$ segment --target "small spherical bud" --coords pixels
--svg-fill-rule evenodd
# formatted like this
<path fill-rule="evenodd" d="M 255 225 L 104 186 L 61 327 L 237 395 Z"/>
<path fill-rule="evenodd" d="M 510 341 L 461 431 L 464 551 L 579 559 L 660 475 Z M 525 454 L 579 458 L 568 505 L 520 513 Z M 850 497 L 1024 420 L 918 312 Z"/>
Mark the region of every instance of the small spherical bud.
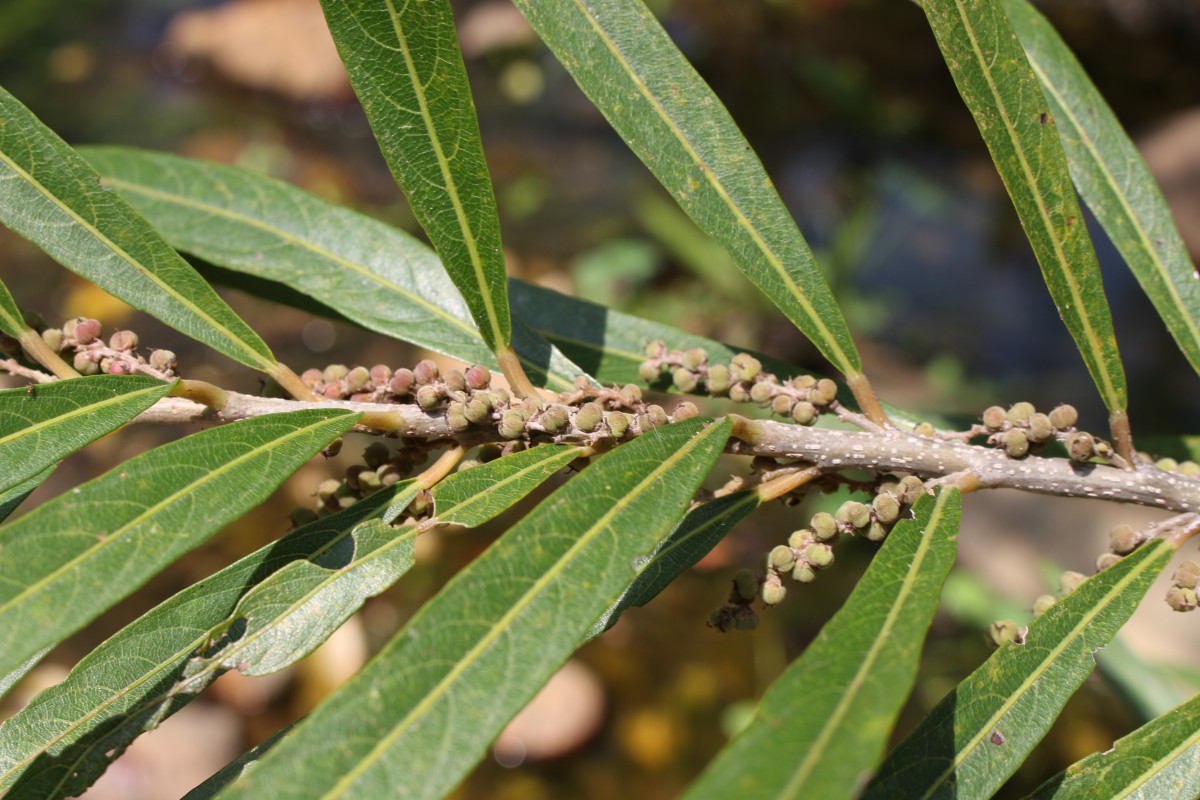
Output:
<path fill-rule="evenodd" d="M 469 367 L 465 374 L 466 381 L 469 387 L 476 390 L 482 390 L 488 388 L 490 385 L 492 377 L 489 368 L 483 365 L 477 364 Z"/>
<path fill-rule="evenodd" d="M 1200 464 L 1189 460 L 1179 464 L 1177 471 L 1178 474 L 1190 477 L 1195 477 L 1200 476 Z"/>
<path fill-rule="evenodd" d="M 1174 472 L 1178 467 L 1178 462 L 1172 458 L 1162 458 L 1155 461 L 1155 467 L 1161 471 Z"/>
<path fill-rule="evenodd" d="M 441 400 L 441 395 L 437 388 L 431 385 L 422 385 L 418 390 L 416 394 L 416 399 L 418 406 L 424 410 L 429 411 L 439 407 Z"/>
<path fill-rule="evenodd" d="M 731 360 L 729 367 L 731 375 L 736 381 L 751 382 L 760 374 L 762 367 L 761 363 L 756 358 L 745 353 L 737 353 Z"/>
<path fill-rule="evenodd" d="M 990 406 L 982 413 L 982 422 L 984 426 L 990 430 L 1000 430 L 1004 425 L 1007 420 L 1007 412 L 1002 406 Z"/>
<path fill-rule="evenodd" d="M 704 348 L 694 347 L 684 351 L 680 360 L 683 367 L 689 370 L 696 370 L 703 365 L 707 363 L 708 355 Z"/>
<path fill-rule="evenodd" d="M 369 372 L 371 383 L 377 388 L 385 388 L 388 384 L 392 375 L 392 371 L 390 367 L 384 364 L 376 364 L 371 367 Z"/>
<path fill-rule="evenodd" d="M 647 358 L 659 358 L 665 354 L 667 349 L 665 343 L 660 340 L 654 340 L 647 343 L 644 348 L 644 353 Z"/>
<path fill-rule="evenodd" d="M 820 543 L 814 543 L 807 546 L 804 551 L 803 556 L 804 560 L 808 563 L 815 569 L 819 569 L 827 567 L 833 563 L 834 559 L 833 549 L 828 545 Z"/>
<path fill-rule="evenodd" d="M 788 547 L 794 550 L 802 550 L 815 540 L 815 536 L 814 531 L 807 529 L 801 529 L 790 533 L 788 540 Z"/>
<path fill-rule="evenodd" d="M 356 366 L 349 370 L 344 379 L 345 386 L 349 392 L 359 392 L 366 388 L 370 383 L 370 373 L 368 369 L 362 366 Z"/>
<path fill-rule="evenodd" d="M 1116 525 L 1109 533 L 1110 550 L 1114 553 L 1120 555 L 1126 555 L 1133 552 L 1142 542 L 1141 537 L 1133 527 L 1127 524 Z"/>
<path fill-rule="evenodd" d="M 378 469 L 377 473 L 380 479 L 381 485 L 385 487 L 393 485 L 399 481 L 402 476 L 400 468 L 394 464 L 386 464 Z"/>
<path fill-rule="evenodd" d="M 317 495 L 319 499 L 323 501 L 335 495 L 342 486 L 341 482 L 335 479 L 326 479 L 319 484 L 317 490 Z"/>
<path fill-rule="evenodd" d="M 800 425 L 810 425 L 817 419 L 817 409 L 811 402 L 805 401 L 799 401 L 794 404 L 791 409 L 790 414 L 793 421 Z"/>
<path fill-rule="evenodd" d="M 121 361 L 105 358 L 101 363 L 102 370 L 113 375 L 123 375 L 132 374 L 132 367 L 126 363 Z"/>
<path fill-rule="evenodd" d="M 1024 430 L 1012 429 L 1003 434 L 1002 442 L 1007 455 L 1012 458 L 1021 458 L 1028 454 L 1029 450 L 1029 440 Z"/>
<path fill-rule="evenodd" d="M 1110 552 L 1101 554 L 1097 559 L 1096 564 L 1097 571 L 1101 571 L 1115 564 L 1121 560 L 1121 556 Z"/>
<path fill-rule="evenodd" d="M 424 359 L 417 363 L 412 370 L 415 379 L 418 384 L 429 384 L 436 380 L 440 375 L 440 371 L 436 363 L 428 359 Z"/>
<path fill-rule="evenodd" d="M 99 339 L 102 333 L 102 326 L 98 320 L 87 318 L 76 318 L 73 330 L 73 336 L 79 344 L 88 344 Z M 67 326 L 64 324 L 64 333 L 67 333 Z"/>
<path fill-rule="evenodd" d="M 45 344 L 53 351 L 58 352 L 62 350 L 65 338 L 62 330 L 55 328 L 47 328 L 41 332 L 41 336 Z"/>
<path fill-rule="evenodd" d="M 900 504 L 896 497 L 889 493 L 882 493 L 877 495 L 872 502 L 872 507 L 876 518 L 883 523 L 890 523 L 898 519 L 900 512 Z"/>
<path fill-rule="evenodd" d="M 1086 461 L 1095 455 L 1095 441 L 1090 433 L 1082 432 L 1077 432 L 1070 435 L 1066 441 L 1066 446 L 1071 459 L 1079 461 Z"/>
<path fill-rule="evenodd" d="M 445 372 L 443 376 L 443 380 L 448 391 L 465 391 L 467 388 L 467 382 L 464 373 L 458 369 L 450 369 Z"/>
<path fill-rule="evenodd" d="M 709 366 L 705 381 L 707 391 L 714 396 L 718 396 L 723 395 L 728 392 L 731 384 L 731 377 L 729 369 L 726 365 L 720 364 Z"/>
<path fill-rule="evenodd" d="M 1001 620 L 992 623 L 988 631 L 988 637 L 992 645 L 996 647 L 1000 647 L 1008 643 L 1017 641 L 1020 635 L 1020 630 L 1016 622 L 1009 620 Z"/>
<path fill-rule="evenodd" d="M 814 514 L 809 524 L 816 539 L 822 542 L 828 542 L 837 538 L 840 530 L 837 522 L 833 516 L 827 512 L 819 512 Z"/>
<path fill-rule="evenodd" d="M 377 469 L 390 460 L 390 450 L 386 444 L 377 441 L 370 444 L 364 449 L 363 456 L 364 462 L 372 469 Z"/>
<path fill-rule="evenodd" d="M 322 371 L 317 369 L 307 369 L 300 376 L 303 383 L 310 388 L 314 388 L 323 383 L 324 379 Z M 161 352 L 157 350 L 151 353 L 151 361 L 152 367 L 155 353 Z"/>
<path fill-rule="evenodd" d="M 526 416 L 518 410 L 514 409 L 509 409 L 502 414 L 498 429 L 500 436 L 507 439 L 516 439 L 522 437 L 525 432 Z"/>
<path fill-rule="evenodd" d="M 657 380 L 661 373 L 661 366 L 656 362 L 645 361 L 639 365 L 639 376 L 645 383 L 652 383 Z"/>
<path fill-rule="evenodd" d="M 750 569 L 741 569 L 734 575 L 730 603 L 750 603 L 758 596 L 759 583 L 756 575 Z"/>
<path fill-rule="evenodd" d="M 936 432 L 935 426 L 928 422 L 921 422 L 914 427 L 913 431 L 916 435 L 928 437 L 932 437 Z"/>
<path fill-rule="evenodd" d="M 1078 422 L 1078 412 L 1074 407 L 1068 404 L 1061 404 L 1053 409 L 1049 415 L 1049 420 L 1055 429 L 1064 430 L 1072 428 Z"/>
<path fill-rule="evenodd" d="M 818 406 L 825 406 L 830 404 L 836 400 L 837 394 L 837 385 L 833 380 L 826 378 L 821 378 L 812 389 L 810 395 L 810 401 Z"/>
<path fill-rule="evenodd" d="M 812 583 L 816 578 L 816 570 L 809 564 L 805 562 L 798 562 L 793 569 L 791 576 L 793 580 L 803 583 Z"/>
<path fill-rule="evenodd" d="M 464 407 L 464 416 L 470 423 L 479 424 L 483 424 L 490 418 L 492 410 L 489 404 L 485 398 L 478 394 L 469 399 Z"/>
<path fill-rule="evenodd" d="M 744 384 L 738 383 L 732 385 L 728 390 L 728 395 L 731 400 L 738 403 L 745 403 L 750 401 L 750 395 L 749 391 Z"/>
<path fill-rule="evenodd" d="M 1166 600 L 1168 604 L 1174 611 L 1181 612 L 1189 612 L 1196 609 L 1198 603 L 1197 594 L 1194 589 L 1177 586 L 1173 586 L 1167 591 Z"/>
<path fill-rule="evenodd" d="M 698 385 L 698 378 L 696 374 L 684 368 L 680 367 L 675 370 L 672 374 L 672 380 L 675 387 L 680 391 L 685 393 L 689 393 L 695 390 Z"/>
<path fill-rule="evenodd" d="M 1195 589 L 1200 578 L 1200 564 L 1192 560 L 1185 560 L 1179 565 L 1174 574 L 1173 579 L 1175 584 L 1184 588 Z"/>
<path fill-rule="evenodd" d="M 697 406 L 693 403 L 684 401 L 676 405 L 672 411 L 672 419 L 677 422 L 699 416 L 700 412 Z"/>
<path fill-rule="evenodd" d="M 595 431 L 603 420 L 603 409 L 599 404 L 592 402 L 582 404 L 576 413 L 574 421 L 575 427 L 584 432 L 589 433 Z"/>
<path fill-rule="evenodd" d="M 1054 433 L 1054 428 L 1047 414 L 1035 413 L 1029 417 L 1028 439 L 1032 442 L 1038 443 L 1047 441 L 1053 437 Z"/>
<path fill-rule="evenodd" d="M 173 371 L 179 366 L 174 352 L 164 349 L 158 349 L 151 352 L 148 362 L 151 368 L 164 372 Z M 309 370 L 304 374 L 316 373 L 313 377 L 320 380 L 320 372 L 316 370 Z M 315 383 L 310 386 L 315 386 Z"/>
<path fill-rule="evenodd" d="M 335 400 L 342 400 L 346 395 L 345 387 L 340 382 L 327 383 L 324 387 L 322 393 L 326 399 Z"/>
<path fill-rule="evenodd" d="M 400 368 L 394 372 L 389 383 L 388 388 L 393 395 L 400 396 L 405 396 L 409 394 L 415 382 L 415 377 L 413 372 L 406 368 Z"/>
<path fill-rule="evenodd" d="M 669 419 L 665 410 L 660 405 L 651 404 L 646 407 L 646 414 L 653 419 L 655 428 L 669 424 Z"/>
<path fill-rule="evenodd" d="M 1113 449 L 1110 443 L 1102 440 L 1097 440 L 1094 445 L 1096 454 L 1098 457 L 1106 459 L 1110 458 L 1113 454 Z"/>
<path fill-rule="evenodd" d="M 306 508 L 296 508 L 290 513 L 290 517 L 293 527 L 298 528 L 315 521 L 319 518 L 316 513 L 310 509 Z"/>
<path fill-rule="evenodd" d="M 811 375 L 803 374 L 794 377 L 788 382 L 793 388 L 800 389 L 807 389 L 815 385 L 817 381 L 817 378 Z"/>
<path fill-rule="evenodd" d="M 1045 594 L 1038 597 L 1033 603 L 1032 610 L 1034 617 L 1039 617 L 1051 608 L 1056 603 L 1056 599 L 1053 595 Z"/>
<path fill-rule="evenodd" d="M 561 405 L 553 405 L 544 411 L 539 419 L 542 427 L 547 433 L 554 434 L 560 433 L 568 427 L 569 423 L 569 417 L 567 408 Z"/>
<path fill-rule="evenodd" d="M 382 482 L 377 472 L 373 470 L 366 470 L 358 474 L 358 486 L 360 491 L 364 494 L 370 494 L 382 487 Z"/>
<path fill-rule="evenodd" d="M 605 414 L 605 422 L 611 434 L 614 438 L 621 438 L 627 433 L 630 423 L 630 418 L 628 415 L 618 411 L 612 411 Z"/>
<path fill-rule="evenodd" d="M 771 405 L 772 411 L 780 416 L 789 417 L 796 400 L 785 394 L 778 394 L 772 400 Z"/>
<path fill-rule="evenodd" d="M 762 381 L 754 383 L 750 390 L 750 399 L 754 402 L 764 407 L 770 403 L 774 394 L 775 389 L 773 385 L 766 381 Z"/>
<path fill-rule="evenodd" d="M 1072 592 L 1088 578 L 1084 574 L 1074 571 L 1064 571 L 1059 578 L 1059 586 L 1060 590 L 1064 595 Z"/>
<path fill-rule="evenodd" d="M 777 605 L 781 603 L 786 595 L 786 587 L 778 582 L 768 580 L 764 582 L 761 588 L 761 595 L 763 602 L 767 605 Z"/>
<path fill-rule="evenodd" d="M 491 398 L 493 409 L 499 406 L 507 405 L 511 403 L 511 396 L 507 390 L 503 388 L 495 388 L 488 392 Z"/>
<path fill-rule="evenodd" d="M 1035 407 L 1030 403 L 1025 401 L 1021 401 L 1012 405 L 1007 412 L 1006 416 L 1008 422 L 1015 424 L 1022 424 L 1028 421 L 1029 417 L 1036 411 Z"/>
<path fill-rule="evenodd" d="M 100 371 L 100 365 L 95 361 L 90 358 L 88 353 L 84 352 L 75 353 L 73 360 L 73 368 L 83 376 L 97 375 Z"/>
<path fill-rule="evenodd" d="M 625 384 L 620 391 L 621 401 L 625 406 L 630 407 L 634 406 L 642 402 L 642 391 L 636 384 Z"/>
<path fill-rule="evenodd" d="M 871 519 L 870 511 L 865 504 L 855 501 L 846 501 L 838 509 L 835 514 L 835 519 L 840 522 L 846 522 L 858 529 L 864 528 L 870 523 Z"/>
<path fill-rule="evenodd" d="M 769 566 L 781 572 L 790 572 L 794 566 L 796 561 L 796 557 L 794 551 L 786 545 L 778 545 L 769 552 L 767 560 Z"/>
<path fill-rule="evenodd" d="M 345 378 L 349 371 L 347 366 L 340 364 L 330 364 L 323 370 L 323 378 L 328 383 L 340 381 Z"/>
<path fill-rule="evenodd" d="M 869 541 L 876 542 L 881 542 L 886 539 L 889 531 L 887 527 L 882 523 L 878 521 L 872 521 L 867 528 L 866 537 Z"/>
<path fill-rule="evenodd" d="M 733 627 L 737 630 L 743 632 L 749 632 L 755 630 L 759 624 L 759 620 L 758 616 L 750 607 L 746 606 L 738 609 L 732 618 Z"/>

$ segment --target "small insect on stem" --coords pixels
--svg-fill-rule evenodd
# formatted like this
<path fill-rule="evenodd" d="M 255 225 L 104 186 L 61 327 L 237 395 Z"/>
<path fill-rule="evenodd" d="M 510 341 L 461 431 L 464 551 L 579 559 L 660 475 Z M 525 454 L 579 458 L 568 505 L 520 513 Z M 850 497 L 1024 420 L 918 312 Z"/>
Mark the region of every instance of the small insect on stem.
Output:
<path fill-rule="evenodd" d="M 36 384 L 29 384 L 26 389 L 25 395 L 31 398 L 36 397 Z"/>

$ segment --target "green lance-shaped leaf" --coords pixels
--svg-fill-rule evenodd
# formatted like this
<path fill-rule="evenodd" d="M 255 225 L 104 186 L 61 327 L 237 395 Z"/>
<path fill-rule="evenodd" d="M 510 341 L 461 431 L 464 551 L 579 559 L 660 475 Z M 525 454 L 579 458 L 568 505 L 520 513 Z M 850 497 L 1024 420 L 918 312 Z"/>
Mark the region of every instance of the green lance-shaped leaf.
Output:
<path fill-rule="evenodd" d="M 44 482 L 54 470 L 56 466 L 49 466 L 40 473 L 20 484 L 0 492 L 0 522 L 6 520 L 34 490 Z"/>
<path fill-rule="evenodd" d="M 1027 0 L 1000 0 L 1041 84 L 1066 152 L 1072 178 L 1082 196 L 1156 308 L 1177 343 L 1195 369 L 1200 371 L 1200 281 L 1168 206 L 1146 164 L 1098 90 L 1052 26 Z"/>
<path fill-rule="evenodd" d="M 1028 796 L 1028 800 L 1085 800 L 1089 798 L 1133 798 L 1139 800 L 1156 800 L 1160 798 L 1191 798 L 1200 796 L 1200 695 L 1196 697 L 1118 740 L 1110 750 L 1088 756 L 1048 781 Z"/>
<path fill-rule="evenodd" d="M 13 297 L 5 284 L 0 280 L 0 331 L 15 339 L 20 337 L 24 331 L 28 327 L 25 323 L 22 315 Z"/>
<path fill-rule="evenodd" d="M 639 0 L 515 0 L 519 8 L 590 99 L 698 226 L 726 249 L 746 275 L 803 331 L 836 367 L 850 378 L 861 373 L 859 356 L 837 304 L 814 257 L 760 163 L 727 111 Z"/>
<path fill-rule="evenodd" d="M 696 564 L 716 546 L 732 528 L 760 506 L 761 498 L 756 491 L 742 491 L 714 499 L 689 511 L 674 531 L 657 545 L 649 558 L 639 567 L 637 575 L 618 599 L 601 617 L 593 627 L 590 636 L 596 636 L 615 625 L 624 611 L 631 606 L 643 606 L 648 603 L 681 574 Z"/>
<path fill-rule="evenodd" d="M 1058 717 L 1066 702 L 1094 668 L 1094 653 L 1107 644 L 1134 611 L 1142 597 L 1174 553 L 1177 546 L 1164 539 L 1153 539 L 1130 555 L 1086 581 L 1031 624 L 1023 642 L 1005 644 L 943 700 L 887 758 L 865 796 L 874 800 L 901 796 L 913 798 L 990 797 L 1021 764 Z"/>
<path fill-rule="evenodd" d="M 833 798 L 854 796 L 881 756 L 892 726 L 914 680 L 925 634 L 936 610 L 943 582 L 953 564 L 960 511 L 960 495 L 952 489 L 921 498 L 913 508 L 914 518 L 897 524 L 841 610 L 826 625 L 802 655 L 768 689 L 750 726 L 722 751 L 684 796 L 688 798 L 766 797 L 781 798 Z"/>
<path fill-rule="evenodd" d="M 166 394 L 173 384 L 149 377 L 98 375 L 0 392 L 0 464 L 5 465 L 0 477 L 0 492 L 16 486 L 96 439 L 127 423 Z"/>
<path fill-rule="evenodd" d="M 23 663 L 8 673 L 0 676 L 0 698 L 3 698 L 13 686 L 17 684 L 20 680 L 32 670 L 52 648 L 48 646 L 33 655 Z"/>
<path fill-rule="evenodd" d="M 59 263 L 133 306 L 245 365 L 273 373 L 277 366 L 270 349 L 126 201 L 105 187 L 94 169 L 5 90 L 0 87 L 0 221 L 47 252 Z"/>
<path fill-rule="evenodd" d="M 223 789 L 246 772 L 254 768 L 263 756 L 294 727 L 290 725 L 278 731 L 260 744 L 249 750 L 222 768 L 186 794 L 181 800 L 211 800 Z"/>
<path fill-rule="evenodd" d="M 19 790 L 37 796 L 83 792 L 138 735 L 153 728 L 192 699 L 204 687 L 192 672 L 193 657 L 224 645 L 221 631 L 243 595 L 252 587 L 295 560 L 315 560 L 350 537 L 356 525 L 381 510 L 412 482 L 403 482 L 382 490 L 348 508 L 302 527 L 169 598 L 113 635 L 79 662 L 64 681 L 36 695 L 27 706 L 0 726 L 0 791 L 18 782 Z"/>
<path fill-rule="evenodd" d="M 510 322 L 498 216 L 471 95 L 448 0 L 405 2 L 398 0 L 323 0 L 322 5 L 334 40 L 387 163 L 456 286 L 460 289 L 487 345 L 495 353 L 507 348 L 510 338 Z"/>
<path fill-rule="evenodd" d="M 364 327 L 470 363 L 499 367 L 471 319 L 471 312 L 430 248 L 401 230 L 316 197 L 298 187 L 240 168 L 141 150 L 103 147 L 81 149 L 83 156 L 175 247 L 224 268 L 285 284 Z M 550 345 L 517 323 L 512 341 L 524 368 L 534 382 L 560 390 L 571 388 L 582 371 L 556 350 L 540 353 Z"/>
<path fill-rule="evenodd" d="M 1110 413 L 1124 410 L 1127 403 L 1126 383 L 1096 256 L 1079 208 L 1056 125 L 1031 66 L 998 0 L 925 0 L 924 7 L 930 25 L 962 98 L 970 109 L 1021 220 L 1054 301 Z"/>
<path fill-rule="evenodd" d="M 654 430 L 600 457 L 584 472 L 554 493 L 450 582 L 366 667 L 313 713 L 220 797 L 442 797 L 462 779 L 500 730 L 579 645 L 588 628 L 623 591 L 634 571 L 634 560 L 650 554 L 657 540 L 674 526 L 727 440 L 731 425 L 698 418 Z"/>
<path fill-rule="evenodd" d="M 205 670 L 237 668 L 244 674 L 258 676 L 280 671 L 313 651 L 361 607 L 362 603 L 392 585 L 412 566 L 414 540 L 425 529 L 412 524 L 395 530 L 379 519 L 369 519 L 356 526 L 347 540 L 314 559 L 294 561 L 246 593 L 230 619 L 244 629 L 236 638 L 209 658 Z M 579 448 L 563 445 L 537 447 L 448 477 L 434 491 L 435 510 L 439 503 L 448 510 L 438 513 L 437 521 L 473 527 L 505 510 L 579 455 Z M 422 488 L 413 481 L 404 491 L 398 492 L 388 506 L 404 508 Z"/>
<path fill-rule="evenodd" d="M 0 529 L 0 673 L 7 672 L 46 645 L 60 641 L 132 591 L 160 569 L 257 504 L 313 454 L 352 425 L 359 415 L 349 412 L 315 409 L 265 416 L 198 433 L 131 459 L 104 475 L 53 500 Z"/>

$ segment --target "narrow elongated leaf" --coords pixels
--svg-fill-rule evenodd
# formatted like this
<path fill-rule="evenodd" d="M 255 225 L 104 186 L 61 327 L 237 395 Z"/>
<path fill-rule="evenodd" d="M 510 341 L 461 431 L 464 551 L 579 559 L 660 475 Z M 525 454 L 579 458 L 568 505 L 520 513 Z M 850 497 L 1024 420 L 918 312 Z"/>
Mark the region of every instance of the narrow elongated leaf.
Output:
<path fill-rule="evenodd" d="M 311 523 L 260 549 L 168 599 L 115 634 L 79 662 L 63 682 L 38 694 L 27 706 L 0 726 L 0 791 L 20 780 L 14 792 L 40 796 L 82 792 L 140 733 L 153 728 L 192 699 L 203 687 L 190 665 L 195 656 L 211 651 L 215 634 L 217 648 L 225 644 L 220 632 L 241 598 L 253 586 L 296 560 L 315 559 L 341 544 L 359 522 L 381 511 L 410 481 L 380 491 L 345 510 Z"/>
<path fill-rule="evenodd" d="M 221 797 L 441 797 L 457 784 L 503 727 L 578 646 L 586 630 L 623 591 L 633 571 L 633 560 L 649 554 L 657 540 L 674 526 L 727 439 L 731 425 L 697 418 L 653 431 L 613 450 L 548 498 L 447 585 L 381 653 L 265 756 L 255 769 L 234 783 Z"/>
<path fill-rule="evenodd" d="M 60 641 L 132 591 L 167 564 L 258 503 L 314 453 L 349 428 L 359 416 L 355 413 L 315 409 L 265 416 L 205 431 L 145 453 L 0 529 L 0 673 L 6 673 L 46 645 Z"/>
<path fill-rule="evenodd" d="M 1028 800 L 1084 800 L 1088 798 L 1134 798 L 1140 800 L 1156 800 L 1160 798 L 1188 798 L 1200 796 L 1200 695 L 1117 741 L 1109 751 L 1094 754 L 1076 763 L 1031 794 Z"/>
<path fill-rule="evenodd" d="M 639 569 L 637 575 L 620 597 L 593 626 L 590 636 L 596 636 L 612 627 L 627 608 L 647 604 L 681 574 L 692 567 L 717 545 L 732 528 L 760 506 L 761 500 L 755 491 L 742 491 L 712 500 L 689 511 L 674 531 L 657 545 L 653 553 Z"/>
<path fill-rule="evenodd" d="M 1059 313 L 1076 343 L 1105 405 L 1113 412 L 1125 409 L 1127 402 L 1126 382 L 1094 249 L 1078 205 L 1058 131 L 1043 93 L 999 0 L 926 0 L 923 6 L 936 39 L 960 93 L 976 121 L 1019 216 Z"/>
<path fill-rule="evenodd" d="M 366 328 L 466 361 L 498 367 L 471 320 L 471 311 L 429 247 L 397 228 L 325 201 L 291 185 L 239 168 L 141 150 L 103 147 L 81 149 L 83 156 L 177 248 L 225 268 L 282 283 L 320 302 Z M 534 382 L 561 390 L 572 387 L 581 370 L 535 334 L 517 326 L 512 341 L 524 368 Z"/>
<path fill-rule="evenodd" d="M 223 789 L 247 771 L 255 767 L 259 759 L 294 727 L 289 725 L 234 760 L 185 795 L 181 800 L 211 800 Z"/>
<path fill-rule="evenodd" d="M 948 695 L 888 757 L 866 795 L 873 800 L 897 797 L 990 797 L 1026 758 L 1060 714 L 1062 707 L 1095 667 L 1093 654 L 1107 643 L 1131 615 L 1150 585 L 1169 561 L 1176 547 L 1163 539 L 1154 539 L 1117 563 L 1089 579 L 1031 624 L 1023 644 L 1007 643 Z"/>
<path fill-rule="evenodd" d="M 1101 95 L 1055 30 L 1027 0 L 1001 0 L 1003 7 L 1024 48 L 1048 102 L 1066 152 L 1071 174 L 1080 194 L 1130 268 L 1192 366 L 1200 372 L 1200 281 L 1170 210 L 1144 160 Z"/>
<path fill-rule="evenodd" d="M 0 331 L 15 339 L 19 338 L 26 326 L 21 313 L 13 297 L 4 283 L 0 280 Z"/>
<path fill-rule="evenodd" d="M 150 377 L 98 375 L 36 386 L 31 388 L 0 391 L 0 464 L 4 465 L 0 478 L 0 492 L 14 487 L 91 442 L 125 424 L 166 394 L 173 385 Z"/>
<path fill-rule="evenodd" d="M 32 656 L 26 661 L 8 673 L 0 676 L 0 698 L 4 697 L 10 689 L 35 667 L 49 651 L 51 647 L 46 647 Z"/>
<path fill-rule="evenodd" d="M 38 474 L 22 483 L 7 490 L 0 492 L 0 523 L 8 518 L 31 493 L 54 471 L 55 467 L 50 466 Z"/>
<path fill-rule="evenodd" d="M 833 798 L 854 796 L 881 756 L 892 726 L 914 680 L 925 634 L 935 612 L 943 583 L 954 561 L 961 502 L 956 490 L 942 490 L 935 496 L 922 497 L 913 508 L 914 518 L 898 523 L 844 605 L 799 658 L 768 689 L 750 726 L 723 750 L 686 794 L 687 798 L 769 797 L 778 798 Z"/>
<path fill-rule="evenodd" d="M 53 259 L 133 306 L 151 314 L 168 325 L 249 366 L 270 372 L 276 362 L 268 347 L 125 200 L 105 188 L 95 170 L 5 90 L 0 90 L 0 221 L 47 252 Z"/>
<path fill-rule="evenodd" d="M 725 248 L 748 276 L 841 372 L 851 377 L 862 372 L 859 357 L 836 301 L 814 257 L 759 162 L 727 111 L 639 0 L 515 0 L 520 9 L 587 96 L 697 225 Z"/>
<path fill-rule="evenodd" d="M 510 344 L 510 323 L 499 221 L 470 90 L 448 0 L 401 2 L 391 0 L 321 0 L 329 28 L 388 165 L 447 270 L 466 301 L 488 347 L 495 353 Z"/>
<path fill-rule="evenodd" d="M 379 519 L 369 519 L 356 526 L 349 537 L 317 558 L 292 562 L 249 591 L 241 600 L 231 619 L 245 629 L 231 642 L 208 659 L 204 670 L 237 668 L 245 675 L 264 675 L 279 671 L 305 656 L 322 643 L 370 597 L 375 596 L 398 580 L 412 566 L 414 541 L 421 529 L 412 524 L 395 530 Z M 447 477 L 434 494 L 435 503 L 446 507 L 437 520 L 471 527 L 483 523 L 523 497 L 577 456 L 580 449 L 563 445 L 539 447 Z M 405 508 L 421 488 L 413 482 L 390 501 L 389 507 Z"/>

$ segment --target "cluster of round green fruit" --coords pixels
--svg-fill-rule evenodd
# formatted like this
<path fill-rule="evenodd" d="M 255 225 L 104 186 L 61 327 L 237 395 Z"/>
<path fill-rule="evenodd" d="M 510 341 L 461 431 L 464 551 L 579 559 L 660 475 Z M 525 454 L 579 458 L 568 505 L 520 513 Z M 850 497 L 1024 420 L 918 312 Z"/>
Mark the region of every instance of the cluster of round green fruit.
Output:
<path fill-rule="evenodd" d="M 729 630 L 752 631 L 758 626 L 759 619 L 751 604 L 760 596 L 760 580 L 750 569 L 741 569 L 734 576 L 727 604 L 711 611 L 707 624 L 723 633 Z"/>
<path fill-rule="evenodd" d="M 1109 457 L 1113 454 L 1109 443 L 1095 439 L 1091 434 L 1074 430 L 1079 416 L 1074 406 L 1064 404 L 1056 407 L 1047 414 L 1038 412 L 1031 402 L 1020 401 L 1005 409 L 1000 406 L 991 406 L 984 411 L 982 417 L 982 431 L 990 434 L 989 443 L 1002 447 L 1011 458 L 1021 458 L 1051 441 L 1058 440 L 1063 441 L 1072 459 L 1085 461 L 1094 456 Z"/>
<path fill-rule="evenodd" d="M 673 386 L 682 392 L 689 393 L 701 390 L 712 396 L 726 396 L 736 402 L 752 402 L 763 408 L 770 408 L 773 413 L 802 425 L 814 424 L 820 412 L 829 408 L 837 399 L 837 384 L 828 378 L 818 379 L 810 375 L 801 375 L 783 382 L 772 374 L 763 371 L 761 362 L 749 354 L 741 353 L 734 355 L 728 364 L 709 364 L 709 354 L 703 349 L 669 350 L 662 341 L 652 341 L 644 350 L 647 359 L 639 366 L 640 377 L 649 384 L 654 384 L 669 372 Z"/>
<path fill-rule="evenodd" d="M 1036 598 L 1031 607 L 1031 612 L 1034 618 L 1040 617 L 1051 609 L 1059 600 L 1079 587 L 1088 578 L 1084 574 L 1074 571 L 1064 571 L 1059 577 L 1059 596 L 1047 593 Z M 1023 644 L 1026 630 L 1010 619 L 994 621 L 988 629 L 987 638 L 993 646 L 998 647 L 1010 642 Z"/>
<path fill-rule="evenodd" d="M 1178 566 L 1173 576 L 1173 585 L 1167 590 L 1166 601 L 1173 610 L 1180 612 L 1186 612 L 1194 610 L 1198 604 L 1196 588 L 1200 578 L 1200 564 L 1192 560 L 1185 560 Z"/>
<path fill-rule="evenodd" d="M 351 465 L 346 470 L 342 478 L 332 478 L 322 481 L 317 487 L 315 509 L 301 508 L 294 509 L 291 515 L 292 522 L 297 527 L 349 507 L 379 490 L 391 486 L 411 474 L 426 458 L 425 451 L 405 447 L 402 440 L 396 440 L 399 446 L 394 450 L 382 441 L 374 441 L 364 449 L 361 463 Z"/>
<path fill-rule="evenodd" d="M 60 328 L 46 327 L 39 316 L 27 313 L 25 322 L 39 332 L 44 343 L 53 351 L 67 356 L 74 370 L 84 376 L 100 374 L 126 375 L 131 374 L 150 374 L 171 378 L 178 366 L 175 353 L 164 349 L 151 350 L 148 357 L 136 352 L 140 339 L 135 332 L 127 330 L 115 330 L 106 342 L 103 338 L 103 326 L 98 320 L 90 318 L 75 318 L 67 320 Z"/>

